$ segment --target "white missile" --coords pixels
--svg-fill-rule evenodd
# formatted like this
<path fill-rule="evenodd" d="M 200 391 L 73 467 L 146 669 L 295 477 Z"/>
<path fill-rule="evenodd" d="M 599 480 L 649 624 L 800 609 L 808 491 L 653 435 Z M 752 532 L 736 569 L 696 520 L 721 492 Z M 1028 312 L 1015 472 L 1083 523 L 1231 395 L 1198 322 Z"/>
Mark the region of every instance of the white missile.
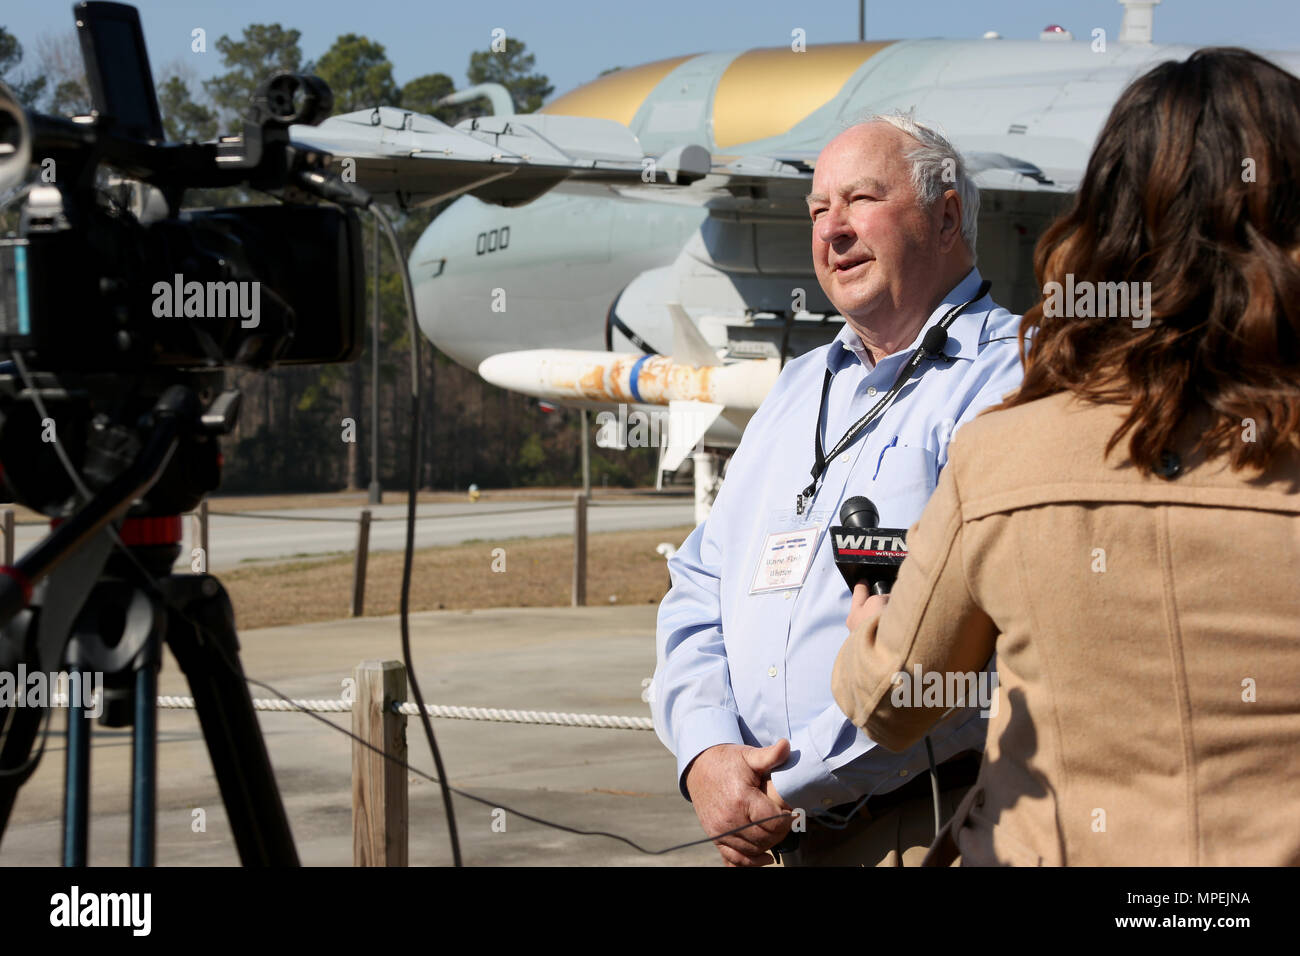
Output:
<path fill-rule="evenodd" d="M 698 366 L 678 362 L 667 356 L 555 349 L 507 352 L 491 356 L 479 365 L 479 375 L 494 385 L 549 401 L 668 405 L 674 402 L 701 402 L 724 406 L 731 411 L 752 413 L 770 391 L 781 369 L 778 359 L 745 360 L 726 365 Z"/>

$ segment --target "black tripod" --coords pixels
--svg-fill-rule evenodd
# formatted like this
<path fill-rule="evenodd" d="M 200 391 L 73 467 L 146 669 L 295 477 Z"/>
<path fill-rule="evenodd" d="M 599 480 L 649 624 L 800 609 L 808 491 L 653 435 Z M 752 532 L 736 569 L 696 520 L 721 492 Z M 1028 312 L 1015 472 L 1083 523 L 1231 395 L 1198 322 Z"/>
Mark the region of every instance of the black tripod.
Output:
<path fill-rule="evenodd" d="M 91 674 L 103 674 L 102 724 L 133 727 L 131 864 L 153 866 L 155 853 L 157 675 L 165 639 L 187 677 L 240 857 L 243 865 L 298 865 L 297 852 L 241 668 L 231 603 L 218 578 L 208 574 L 174 575 L 169 572 L 180 550 L 181 519 L 177 513 L 160 517 L 128 517 L 119 531 L 124 550 L 116 547 L 108 527 L 165 475 L 191 476 L 193 460 L 182 452 L 190 442 L 229 430 L 238 409 L 237 392 L 202 414 L 192 389 L 176 384 L 165 391 L 153 409 L 149 434 L 134 462 L 13 566 L 0 569 L 0 672 L 69 672 L 69 686 L 80 689 Z M 69 693 L 62 863 L 74 867 L 86 864 L 89 823 L 90 724 L 82 694 Z M 0 707 L 0 840 L 19 789 L 35 768 L 32 750 L 50 702 L 40 707 L 12 705 Z"/>

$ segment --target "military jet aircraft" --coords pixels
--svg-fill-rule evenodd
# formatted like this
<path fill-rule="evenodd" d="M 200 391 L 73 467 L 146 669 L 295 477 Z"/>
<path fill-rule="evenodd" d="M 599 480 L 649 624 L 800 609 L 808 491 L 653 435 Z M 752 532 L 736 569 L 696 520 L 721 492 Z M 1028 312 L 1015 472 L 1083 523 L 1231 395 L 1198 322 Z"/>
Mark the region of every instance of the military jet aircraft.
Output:
<path fill-rule="evenodd" d="M 805 197 L 817 153 L 839 131 L 870 114 L 913 109 L 917 118 L 939 126 L 962 152 L 981 193 L 977 261 L 1001 303 L 1021 312 L 1037 298 L 1031 255 L 1037 238 L 1075 190 L 1100 127 L 1126 84 L 1162 60 L 1187 58 L 1195 48 L 1151 43 L 1152 0 L 1121 0 L 1125 17 L 1114 37 L 1099 26 L 1080 38 L 1052 25 L 1037 40 L 937 39 L 804 45 L 797 29 L 788 46 L 675 57 L 609 73 L 552 101 L 537 114 L 488 116 L 460 123 L 456 130 L 482 142 L 501 176 L 485 180 L 481 167 L 453 191 L 464 194 L 434 220 L 409 256 L 420 327 L 441 350 L 493 383 L 555 403 L 641 414 L 667 412 L 660 466 L 671 471 L 693 454 L 699 514 L 706 513 L 720 464 L 788 358 L 831 340 L 842 321 L 818 286 L 812 267 Z M 568 178 L 519 164 L 545 155 L 581 119 L 606 131 L 571 154 L 599 169 L 602 161 L 620 167 L 621 176 Z M 450 191 L 422 191 L 408 158 L 401 173 L 380 156 L 366 186 L 375 192 L 385 169 L 391 198 L 410 204 L 442 197 Z M 427 120 L 380 109 L 388 158 L 401 151 L 401 124 Z M 1300 55 L 1266 54 L 1289 71 L 1300 73 Z M 350 120 L 345 116 L 308 132 L 320 135 Z M 497 109 L 510 101 L 495 89 Z M 599 155 L 616 141 L 617 154 Z"/>

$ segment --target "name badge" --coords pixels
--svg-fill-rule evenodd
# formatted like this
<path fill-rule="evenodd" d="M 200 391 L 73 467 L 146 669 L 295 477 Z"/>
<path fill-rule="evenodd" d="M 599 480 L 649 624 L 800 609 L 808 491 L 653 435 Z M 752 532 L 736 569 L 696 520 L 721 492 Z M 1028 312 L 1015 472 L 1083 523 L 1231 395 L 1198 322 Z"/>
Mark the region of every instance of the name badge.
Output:
<path fill-rule="evenodd" d="M 750 594 L 756 594 L 801 587 L 811 565 L 815 546 L 820 534 L 819 526 L 802 529 L 771 533 L 767 537 L 762 550 Z"/>

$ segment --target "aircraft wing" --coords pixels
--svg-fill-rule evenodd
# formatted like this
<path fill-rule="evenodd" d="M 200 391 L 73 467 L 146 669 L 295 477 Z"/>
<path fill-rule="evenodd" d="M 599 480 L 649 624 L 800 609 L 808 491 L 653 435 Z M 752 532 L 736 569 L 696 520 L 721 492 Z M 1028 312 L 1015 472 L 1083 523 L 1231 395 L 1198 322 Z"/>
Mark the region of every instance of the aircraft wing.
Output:
<path fill-rule="evenodd" d="M 479 117 L 451 127 L 433 117 L 390 107 L 381 107 L 331 117 L 316 126 L 297 125 L 290 128 L 290 138 L 296 145 L 332 155 L 332 166 L 381 201 L 408 207 L 426 205 L 467 192 L 485 201 L 512 207 L 526 203 L 564 181 L 578 181 L 609 184 L 644 182 L 645 159 L 636 137 L 623 124 L 603 119 L 536 114 Z M 698 179 L 708 171 L 708 152 L 689 145 L 654 159 L 655 167 L 660 173 L 647 188 L 654 189 Z"/>
<path fill-rule="evenodd" d="M 623 124 L 604 119 L 537 113 L 473 118 L 452 127 L 433 117 L 389 106 L 330 117 L 317 126 L 291 126 L 290 136 L 294 144 L 331 155 L 333 165 L 382 202 L 408 207 L 428 205 L 466 192 L 486 202 L 507 206 L 521 206 L 559 185 L 582 191 L 612 189 L 625 197 L 699 205 L 745 217 L 803 215 L 816 151 L 785 151 L 780 155 L 711 156 L 703 147 L 686 144 L 656 157 L 646 157 L 635 135 Z M 982 188 L 1061 192 L 1074 187 L 1078 175 L 1059 176 L 1081 151 L 1074 141 L 1047 142 L 1041 137 L 981 136 L 956 146 L 963 150 L 976 183 Z M 1045 165 L 1023 157 L 1028 139 L 1033 139 L 1033 153 L 1050 159 Z"/>
<path fill-rule="evenodd" d="M 784 152 L 777 156 L 753 155 L 715 157 L 709 174 L 681 189 L 666 193 L 640 182 L 607 184 L 623 197 L 708 207 L 715 214 L 728 214 L 739 221 L 760 221 L 765 218 L 807 218 L 805 197 L 810 189 L 816 152 Z M 1089 149 L 1085 144 L 1064 138 L 1012 136 L 970 136 L 953 141 L 965 160 L 970 177 L 982 191 L 995 190 L 1060 194 L 1076 190 Z"/>

